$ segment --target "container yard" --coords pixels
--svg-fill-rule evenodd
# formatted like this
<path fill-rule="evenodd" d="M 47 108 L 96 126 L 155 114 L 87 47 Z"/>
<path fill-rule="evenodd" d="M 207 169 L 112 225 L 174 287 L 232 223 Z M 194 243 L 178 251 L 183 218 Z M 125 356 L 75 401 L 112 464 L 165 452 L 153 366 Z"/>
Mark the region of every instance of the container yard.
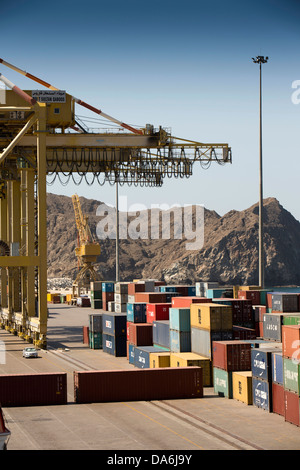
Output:
<path fill-rule="evenodd" d="M 92 307 L 79 301 L 76 305 L 69 304 L 66 295 L 59 295 L 60 303 L 49 302 L 49 348 L 39 350 L 39 358 L 20 361 L 20 353 L 24 347 L 24 341 L 2 328 L 1 339 L 6 346 L 8 360 L 0 368 L 0 393 L 2 408 L 12 432 L 8 448 L 33 448 L 35 444 L 26 440 L 21 443 L 14 436 L 19 434 L 18 415 L 28 425 L 37 413 L 55 413 L 53 424 L 59 428 L 58 416 L 64 416 L 64 422 L 69 430 L 92 409 L 111 420 L 126 433 L 130 429 L 135 433 L 141 424 L 139 420 L 150 420 L 159 436 L 162 431 L 164 436 L 158 445 L 151 437 L 145 448 L 144 437 L 132 441 L 131 437 L 123 438 L 121 446 L 115 432 L 101 437 L 101 442 L 94 443 L 92 448 L 105 449 L 177 449 L 253 449 L 277 450 L 300 449 L 300 399 L 298 346 L 300 326 L 300 292 L 280 293 L 281 303 L 278 307 L 279 288 L 267 290 L 267 296 L 256 286 L 228 286 L 219 289 L 217 298 L 206 297 L 213 292 L 207 288 L 198 298 L 193 289 L 186 290 L 186 286 L 169 286 L 141 280 L 129 283 L 103 281 L 96 292 L 91 289 L 85 298 L 97 298 L 100 303 L 108 288 L 113 295 L 114 302 L 122 290 L 126 312 L 109 312 L 106 303 Z M 54 437 L 56 430 L 47 427 L 54 444 L 40 440 L 41 447 L 73 448 L 71 443 L 57 443 Z M 87 433 L 95 432 L 93 419 L 87 426 Z M 144 302 L 132 293 L 136 289 L 141 295 L 143 288 Z M 166 299 L 163 290 L 173 292 L 176 296 Z M 161 319 L 147 315 L 148 311 L 163 315 Z M 284 307 L 286 301 L 290 312 L 278 311 Z M 195 283 L 195 291 L 199 293 L 199 283 Z M 243 331 L 243 335 L 236 331 L 235 325 Z M 182 428 L 179 434 L 177 427 L 177 421 Z M 232 420 L 237 423 L 233 433 Z M 234 292 L 237 297 L 226 297 Z M 262 317 L 257 314 L 265 309 Z M 167 425 L 167 433 L 161 429 Z M 277 334 L 269 335 L 270 329 Z M 131 411 L 134 415 L 126 418 Z M 261 305 L 254 304 L 259 299 Z"/>

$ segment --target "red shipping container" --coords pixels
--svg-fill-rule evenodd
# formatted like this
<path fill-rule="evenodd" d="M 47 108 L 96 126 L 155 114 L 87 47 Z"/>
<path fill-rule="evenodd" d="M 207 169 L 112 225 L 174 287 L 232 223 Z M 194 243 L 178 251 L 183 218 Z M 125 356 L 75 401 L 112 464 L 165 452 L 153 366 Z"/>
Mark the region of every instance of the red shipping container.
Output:
<path fill-rule="evenodd" d="M 263 315 L 267 313 L 266 312 L 267 307 L 265 306 L 258 305 L 253 307 L 254 311 L 254 317 L 256 322 L 263 322 Z"/>
<path fill-rule="evenodd" d="M 127 370 L 74 371 L 74 399 L 76 403 L 142 401 L 176 399 L 199 398 L 203 398 L 203 371 L 201 367 L 191 367 L 169 368 L 151 368 Z"/>
<path fill-rule="evenodd" d="M 284 388 L 282 384 L 280 384 L 272 382 L 272 398 L 273 404 L 272 411 L 277 414 L 284 416 L 285 412 L 284 390 Z"/>
<path fill-rule="evenodd" d="M 212 346 L 213 366 L 227 371 L 247 371 L 251 370 L 251 343 L 246 343 L 242 341 L 234 340 L 229 340 L 227 341 L 213 341 Z"/>
<path fill-rule="evenodd" d="M 300 325 L 282 325 L 282 355 L 286 357 L 292 358 L 300 361 Z"/>
<path fill-rule="evenodd" d="M 152 346 L 153 344 L 153 324 L 147 323 L 137 323 L 129 322 L 129 330 L 128 341 L 132 344 L 136 346 Z"/>
<path fill-rule="evenodd" d="M 126 325 L 126 329 L 127 341 L 129 341 L 129 327 L 130 323 L 131 323 L 133 322 L 129 322 L 127 321 Z"/>
<path fill-rule="evenodd" d="M 268 309 L 272 309 L 272 293 L 267 293 L 266 300 L 266 308 Z"/>
<path fill-rule="evenodd" d="M 0 399 L 2 407 L 8 407 L 17 406 L 15 407 L 27 406 L 58 405 L 67 403 L 67 373 L 37 373 L 35 374 L 20 374 L 0 375 Z"/>
<path fill-rule="evenodd" d="M 89 327 L 87 326 L 83 326 L 83 343 L 85 344 L 89 344 Z"/>
<path fill-rule="evenodd" d="M 136 293 L 135 296 L 135 302 L 140 303 L 138 302 L 147 303 L 166 303 L 166 295 L 165 293 L 147 292 L 149 293 Z"/>
<path fill-rule="evenodd" d="M 147 303 L 146 308 L 146 317 L 147 323 L 153 323 L 153 321 L 165 320 L 169 320 L 169 308 L 170 308 L 172 304 L 170 303 L 165 304 L 165 303 L 160 304 L 152 303 Z"/>
<path fill-rule="evenodd" d="M 172 308 L 189 308 L 192 303 L 211 303 L 212 301 L 213 300 L 206 297 L 188 296 L 184 296 L 182 297 L 173 297 L 172 300 Z"/>
<path fill-rule="evenodd" d="M 284 391 L 284 415 L 285 421 L 289 422 L 298 426 L 300 425 L 299 412 L 299 395 L 296 393 L 291 391 L 285 390 Z"/>

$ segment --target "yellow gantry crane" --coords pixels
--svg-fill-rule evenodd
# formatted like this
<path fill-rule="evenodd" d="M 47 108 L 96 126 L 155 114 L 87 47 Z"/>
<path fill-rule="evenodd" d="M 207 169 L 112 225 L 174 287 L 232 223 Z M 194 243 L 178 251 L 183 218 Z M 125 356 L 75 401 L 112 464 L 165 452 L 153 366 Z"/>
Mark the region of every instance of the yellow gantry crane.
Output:
<path fill-rule="evenodd" d="M 94 268 L 94 264 L 101 252 L 100 245 L 94 239 L 88 223 L 88 217 L 83 214 L 80 201 L 78 195 L 74 194 L 72 198 L 75 216 L 75 220 L 78 233 L 78 245 L 75 250 L 75 253 L 79 262 L 79 271 L 73 284 L 73 297 L 79 296 L 82 288 L 88 289 L 90 285 L 90 280 L 97 280 L 97 275 Z"/>
<path fill-rule="evenodd" d="M 46 348 L 47 340 L 47 184 L 51 184 L 57 177 L 72 178 L 77 185 L 84 178 L 92 179 L 93 184 L 122 184 L 160 187 L 166 177 L 187 178 L 191 176 L 194 164 L 198 163 L 206 169 L 213 161 L 221 165 L 231 162 L 231 149 L 227 143 L 206 143 L 174 137 L 165 129 L 148 124 L 141 128 L 134 127 L 110 116 L 99 109 L 81 100 L 0 58 L 0 64 L 14 70 L 46 88 L 41 90 L 22 90 L 0 72 L 0 81 L 7 87 L 0 90 L 0 268 L 1 272 L 0 285 L 1 296 L 0 311 L 0 326 L 11 332 L 40 347 Z M 88 265 L 92 273 L 92 264 L 100 252 L 100 246 L 87 239 L 88 230 L 85 219 L 81 217 L 79 206 L 74 197 L 77 227 L 82 237 L 76 252 L 82 263 L 81 275 Z M 82 125 L 75 113 L 76 104 L 109 121 L 118 129 L 102 132 L 92 132 Z"/>

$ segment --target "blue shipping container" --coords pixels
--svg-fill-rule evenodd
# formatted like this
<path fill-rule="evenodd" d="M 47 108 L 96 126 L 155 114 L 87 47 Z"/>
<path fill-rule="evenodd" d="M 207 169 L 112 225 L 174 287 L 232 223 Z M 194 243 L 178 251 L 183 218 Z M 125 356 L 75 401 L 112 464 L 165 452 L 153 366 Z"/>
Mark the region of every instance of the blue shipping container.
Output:
<path fill-rule="evenodd" d="M 274 348 L 252 348 L 251 351 L 251 368 L 253 376 L 267 381 L 271 381 L 272 377 L 272 352 L 278 352 L 278 349 Z"/>
<path fill-rule="evenodd" d="M 129 321 L 135 323 L 146 323 L 147 316 L 146 313 L 146 303 L 127 303 L 127 321 Z"/>
<path fill-rule="evenodd" d="M 114 292 L 114 282 L 102 282 L 102 292 Z"/>
<path fill-rule="evenodd" d="M 191 330 L 190 321 L 190 308 L 170 308 L 169 311 L 169 315 L 170 329 L 174 330 L 183 331 L 189 331 Z"/>
<path fill-rule="evenodd" d="M 196 296 L 196 287 L 194 286 L 188 286 L 188 294 L 186 295 L 191 296 Z"/>
<path fill-rule="evenodd" d="M 282 351 L 278 352 L 276 352 L 272 353 L 272 381 L 279 384 L 283 385 L 283 360 Z"/>
<path fill-rule="evenodd" d="M 134 345 L 130 343 L 129 342 L 128 349 L 128 359 L 130 364 L 134 364 L 135 350 L 135 345 Z"/>
<path fill-rule="evenodd" d="M 162 349 L 158 347 L 150 346 L 147 346 L 143 347 L 135 347 L 134 354 L 134 363 L 133 361 L 134 366 L 135 366 L 139 368 L 149 368 L 150 366 L 150 354 L 153 353 L 162 352 Z"/>
<path fill-rule="evenodd" d="M 256 377 L 252 377 L 253 406 L 254 405 L 267 411 L 272 412 L 272 383 L 266 380 L 261 379 Z"/>
<path fill-rule="evenodd" d="M 127 347 L 126 336 L 116 336 L 105 334 L 103 334 L 103 351 L 117 357 L 126 357 L 127 355 Z"/>
<path fill-rule="evenodd" d="M 160 286 L 160 292 L 165 293 L 176 292 L 177 290 L 176 291 L 176 286 Z"/>
<path fill-rule="evenodd" d="M 191 352 L 191 333 L 190 331 L 186 331 L 170 330 L 170 351 L 173 352 Z"/>
<path fill-rule="evenodd" d="M 127 316 L 126 314 L 111 312 L 109 313 L 103 313 L 103 323 L 102 327 L 103 329 L 103 333 L 112 335 L 117 336 L 122 336 L 126 335 L 127 327 Z"/>

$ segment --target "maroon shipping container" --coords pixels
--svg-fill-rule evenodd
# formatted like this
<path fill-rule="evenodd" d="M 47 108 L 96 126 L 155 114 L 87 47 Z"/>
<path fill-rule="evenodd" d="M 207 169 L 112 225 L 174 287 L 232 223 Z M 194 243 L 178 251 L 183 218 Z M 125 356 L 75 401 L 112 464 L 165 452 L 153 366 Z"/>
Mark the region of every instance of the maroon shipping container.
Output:
<path fill-rule="evenodd" d="M 300 425 L 299 412 L 299 395 L 296 393 L 291 391 L 285 390 L 284 391 L 284 415 L 285 421 L 289 422 L 298 426 Z"/>
<path fill-rule="evenodd" d="M 273 412 L 282 416 L 284 416 L 285 412 L 284 390 L 284 388 L 282 384 L 277 384 L 279 383 L 272 382 L 272 399 L 273 403 L 272 410 Z"/>
<path fill-rule="evenodd" d="M 143 283 L 129 283 L 128 286 L 128 295 L 135 295 L 135 293 L 141 292 L 145 292 L 145 284 Z"/>
<path fill-rule="evenodd" d="M 58 405 L 67 403 L 67 373 L 37 373 L 35 374 L 20 374 L 0 375 L 0 403 L 5 407 L 22 406 Z"/>
<path fill-rule="evenodd" d="M 233 325 L 233 329 L 232 327 L 233 333 L 233 340 L 241 340 L 256 339 L 257 335 L 256 329 L 248 328 L 241 326 L 237 325 Z"/>
<path fill-rule="evenodd" d="M 132 401 L 143 401 L 169 399 L 203 398 L 203 371 L 201 367 L 192 367 L 170 368 L 150 368 L 129 370 L 95 371 L 74 371 L 74 398 L 76 403 L 107 402 Z"/>
<path fill-rule="evenodd" d="M 166 294 L 164 293 L 155 292 L 145 293 L 140 292 L 135 294 L 135 302 L 150 303 L 166 303 Z"/>
<path fill-rule="evenodd" d="M 102 302 L 106 304 L 110 301 L 114 301 L 114 292 L 102 292 Z"/>
<path fill-rule="evenodd" d="M 251 371 L 251 343 L 235 340 L 229 340 L 227 341 L 213 341 L 212 350 L 213 366 L 227 371 Z"/>
<path fill-rule="evenodd" d="M 138 323 L 128 322 L 128 341 L 132 344 L 136 346 L 152 346 L 153 344 L 153 324 L 147 323 Z"/>
<path fill-rule="evenodd" d="M 83 343 L 85 344 L 89 344 L 89 327 L 87 326 L 83 326 Z"/>
<path fill-rule="evenodd" d="M 170 303 L 147 303 L 146 308 L 146 317 L 147 323 L 153 323 L 153 321 L 168 320 L 169 320 L 169 310 L 172 304 Z"/>
<path fill-rule="evenodd" d="M 247 300 L 251 300 L 253 305 L 258 305 L 261 303 L 260 292 L 261 291 L 253 290 L 239 290 L 238 293 L 238 298 L 241 299 Z"/>

